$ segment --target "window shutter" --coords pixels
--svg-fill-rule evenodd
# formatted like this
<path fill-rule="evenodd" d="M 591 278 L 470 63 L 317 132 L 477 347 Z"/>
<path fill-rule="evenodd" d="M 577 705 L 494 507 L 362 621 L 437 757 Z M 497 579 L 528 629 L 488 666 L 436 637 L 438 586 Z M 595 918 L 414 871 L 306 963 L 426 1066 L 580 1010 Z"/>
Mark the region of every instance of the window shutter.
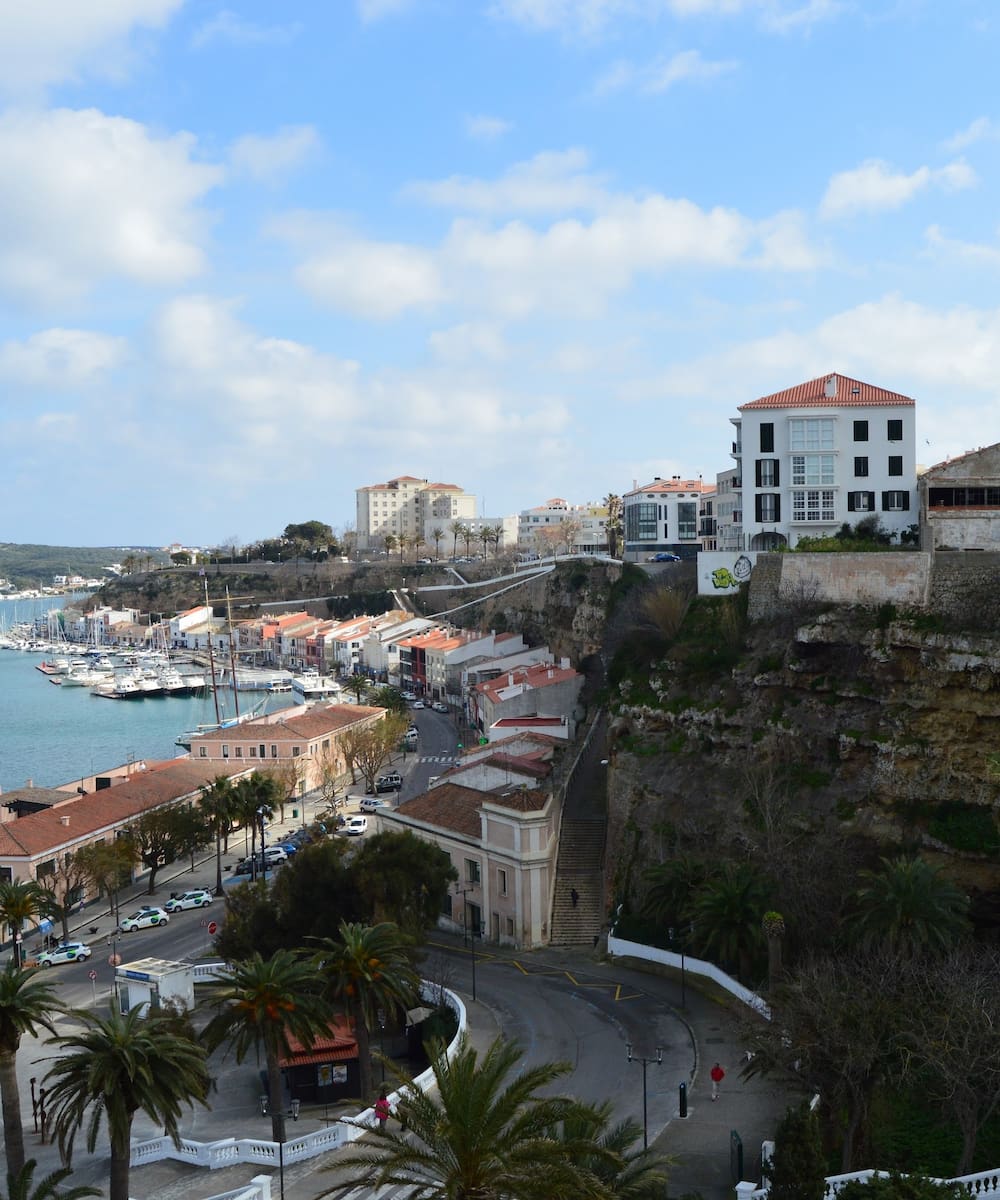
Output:
<path fill-rule="evenodd" d="M 760 424 L 760 451 L 767 453 L 773 452 L 774 444 L 774 426 L 773 422 L 768 422 Z"/>
<path fill-rule="evenodd" d="M 882 511 L 890 511 L 890 493 L 887 491 L 882 491 Z"/>
<path fill-rule="evenodd" d="M 847 509 L 850 513 L 856 511 L 856 501 L 857 493 L 849 492 L 847 496 Z"/>
<path fill-rule="evenodd" d="M 762 486 L 762 461 L 758 458 L 755 462 L 755 484 L 758 488 Z"/>
<path fill-rule="evenodd" d="M 758 494 L 755 497 L 755 518 L 758 523 L 762 522 L 762 496 Z"/>
<path fill-rule="evenodd" d="M 867 504 L 868 511 L 875 512 L 875 503 L 876 497 L 874 492 L 867 492 L 868 502 L 868 506 Z"/>
<path fill-rule="evenodd" d="M 780 459 L 774 459 L 772 464 L 773 470 L 773 485 L 776 487 L 780 486 L 780 474 L 779 470 L 780 466 Z"/>
<path fill-rule="evenodd" d="M 910 505 L 910 497 L 909 492 L 903 492 L 901 493 L 903 501 L 902 507 L 904 511 L 909 511 Z"/>
<path fill-rule="evenodd" d="M 774 495 L 774 515 L 773 520 L 778 523 L 781 519 L 781 497 L 778 495 Z"/>

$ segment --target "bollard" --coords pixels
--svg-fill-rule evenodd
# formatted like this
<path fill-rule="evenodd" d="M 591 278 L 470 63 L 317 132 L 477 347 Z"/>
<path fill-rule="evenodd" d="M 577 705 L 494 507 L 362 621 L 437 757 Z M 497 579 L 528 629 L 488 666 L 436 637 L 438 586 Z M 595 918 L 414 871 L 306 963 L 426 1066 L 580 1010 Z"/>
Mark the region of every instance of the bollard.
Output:
<path fill-rule="evenodd" d="M 687 1086 L 685 1082 L 681 1082 L 679 1086 L 679 1118 L 686 1119 L 688 1115 L 687 1106 Z"/>

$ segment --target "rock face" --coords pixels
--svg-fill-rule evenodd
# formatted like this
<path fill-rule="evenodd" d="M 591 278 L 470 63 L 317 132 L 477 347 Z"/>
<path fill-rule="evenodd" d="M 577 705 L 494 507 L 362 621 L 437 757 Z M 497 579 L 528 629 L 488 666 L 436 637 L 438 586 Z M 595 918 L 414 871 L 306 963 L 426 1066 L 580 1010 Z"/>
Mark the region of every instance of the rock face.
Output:
<path fill-rule="evenodd" d="M 1000 635 L 944 632 L 931 614 L 901 620 L 891 611 L 842 607 L 820 615 L 751 625 L 738 664 L 728 672 L 693 683 L 669 655 L 650 669 L 651 688 L 635 703 L 631 680 L 619 685 L 613 707 L 608 845 L 609 895 L 622 894 L 643 866 L 662 857 L 665 836 L 696 825 L 705 836 L 752 844 L 761 837 L 760 824 L 747 821 L 747 804 L 780 775 L 787 805 L 781 819 L 792 827 L 872 840 L 883 854 L 914 846 L 981 891 L 1000 888 L 1000 842 L 996 817 L 1000 778 L 990 759 L 1000 750 Z"/>

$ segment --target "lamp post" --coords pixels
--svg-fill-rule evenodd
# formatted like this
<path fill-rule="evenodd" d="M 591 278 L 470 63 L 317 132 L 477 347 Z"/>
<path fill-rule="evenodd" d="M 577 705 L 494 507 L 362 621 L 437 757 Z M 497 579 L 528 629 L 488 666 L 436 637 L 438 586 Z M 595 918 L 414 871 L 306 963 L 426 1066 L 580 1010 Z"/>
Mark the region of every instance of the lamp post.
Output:
<path fill-rule="evenodd" d="M 680 944 L 681 974 L 680 978 L 681 986 L 681 997 L 680 1006 L 683 1011 L 685 1008 L 686 995 L 685 984 L 685 941 L 683 931 L 679 940 Z M 668 931 L 671 948 L 673 948 L 675 940 L 675 929 L 671 926 Z"/>
<path fill-rule="evenodd" d="M 386 1021 L 386 1013 L 383 1008 L 379 1008 L 376 1013 L 376 1017 L 379 1029 L 379 1039 L 381 1066 L 381 1083 L 385 1083 L 384 1033 Z"/>
<path fill-rule="evenodd" d="M 470 935 L 468 916 L 468 894 L 476 889 L 473 884 L 463 888 L 455 884 L 455 894 L 463 897 L 463 944 L 468 946 L 471 937 L 472 994 L 473 1001 L 477 1000 L 476 987 L 476 956 L 475 941 L 476 931 L 472 930 Z"/>
<path fill-rule="evenodd" d="M 107 945 L 111 952 L 108 957 L 108 964 L 112 967 L 113 979 L 112 990 L 117 1002 L 119 995 L 119 991 L 117 975 L 117 967 L 121 961 L 117 951 L 118 932 L 117 928 L 107 936 Z M 120 1007 L 117 1003 L 115 1007 Z"/>
<path fill-rule="evenodd" d="M 284 1176 L 283 1147 L 286 1139 L 285 1132 L 285 1121 L 290 1115 L 294 1122 L 299 1119 L 300 1103 L 299 1099 L 291 1099 L 289 1110 L 276 1114 L 278 1118 L 279 1134 L 278 1142 L 279 1168 L 279 1190 L 280 1200 L 284 1200 Z M 263 1094 L 260 1098 L 261 1116 L 267 1116 L 270 1112 L 269 1098 Z"/>
<path fill-rule="evenodd" d="M 647 1068 L 649 1064 L 662 1065 L 662 1047 L 656 1047 L 655 1058 L 649 1058 L 633 1054 L 633 1047 L 631 1043 L 626 1043 L 627 1062 L 637 1061 L 641 1063 L 642 1067 L 643 1111 L 643 1128 L 644 1150 L 648 1149 L 648 1122 L 647 1099 Z"/>

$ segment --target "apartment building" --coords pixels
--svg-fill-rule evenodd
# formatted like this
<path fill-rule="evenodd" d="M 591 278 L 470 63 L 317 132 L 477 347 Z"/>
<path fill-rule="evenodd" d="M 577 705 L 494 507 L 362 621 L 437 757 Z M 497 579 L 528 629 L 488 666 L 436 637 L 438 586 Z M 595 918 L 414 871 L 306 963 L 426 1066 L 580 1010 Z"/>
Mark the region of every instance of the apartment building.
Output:
<path fill-rule="evenodd" d="M 650 483 L 634 488 L 622 496 L 624 531 L 624 559 L 631 562 L 644 561 L 653 553 L 666 552 L 678 554 L 682 558 L 695 558 L 700 547 L 700 510 L 703 496 L 715 490 L 700 479 L 686 480 L 679 475 L 667 479 L 657 477 Z"/>
<path fill-rule="evenodd" d="M 476 497 L 455 484 L 435 482 L 411 476 L 401 476 L 382 483 L 361 487 L 356 490 L 356 519 L 357 545 L 360 550 L 383 548 L 386 536 L 414 539 L 414 545 L 425 544 L 428 524 L 432 520 L 448 522 L 475 518 Z"/>
<path fill-rule="evenodd" d="M 552 498 L 537 506 L 520 512 L 518 518 L 518 549 L 523 552 L 536 553 L 544 556 L 560 553 L 606 554 L 608 550 L 607 509 L 597 504 L 570 505 L 565 499 Z"/>
<path fill-rule="evenodd" d="M 883 527 L 896 538 L 917 523 L 914 399 L 838 374 L 830 374 L 739 406 L 740 417 L 732 418 L 737 436 L 731 447 L 741 478 L 742 509 L 741 546 L 729 548 L 767 550 L 796 545 L 802 537 L 826 536 L 869 515 L 877 515 Z"/>

